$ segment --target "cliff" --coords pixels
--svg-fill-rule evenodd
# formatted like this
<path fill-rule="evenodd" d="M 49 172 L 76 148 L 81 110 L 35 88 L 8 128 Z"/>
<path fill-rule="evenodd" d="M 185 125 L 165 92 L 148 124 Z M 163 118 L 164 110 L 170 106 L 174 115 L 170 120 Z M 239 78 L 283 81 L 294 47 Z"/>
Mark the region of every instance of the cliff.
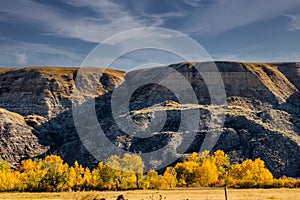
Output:
<path fill-rule="evenodd" d="M 266 165 L 277 178 L 283 175 L 295 177 L 300 177 L 300 98 L 299 94 L 300 84 L 300 63 L 257 63 L 215 62 L 220 74 L 205 69 L 212 63 L 201 63 L 200 67 L 204 70 L 202 74 L 197 72 L 196 67 L 197 63 L 183 63 L 166 66 L 171 71 L 163 75 L 162 67 L 132 71 L 126 74 L 120 71 L 111 69 L 104 71 L 104 75 L 100 79 L 93 73 L 82 75 L 82 79 L 86 78 L 85 87 L 92 87 L 93 82 L 88 80 L 99 80 L 97 90 L 76 98 L 83 107 L 86 102 L 94 100 L 98 120 L 105 134 L 113 144 L 125 150 L 133 152 L 149 152 L 157 150 L 169 144 L 165 155 L 176 157 L 178 148 L 175 143 L 186 138 L 194 138 L 185 153 L 199 151 L 206 135 L 217 128 L 220 135 L 212 150 L 221 149 L 228 153 L 233 162 L 239 162 L 248 158 L 253 159 L 259 157 L 265 161 Z M 76 160 L 85 165 L 92 167 L 96 166 L 97 160 L 83 145 L 77 133 L 72 116 L 72 98 L 74 94 L 74 88 L 78 87 L 75 82 L 78 72 L 77 68 L 30 67 L 22 69 L 0 69 L 0 130 L 0 156 L 16 165 L 23 159 L 31 157 L 38 157 L 53 153 L 59 154 L 65 160 L 71 164 Z M 122 130 L 126 125 L 122 128 L 115 121 L 119 118 L 131 118 L 142 130 L 146 130 L 165 112 L 167 118 L 164 124 L 157 124 L 162 129 L 157 131 L 148 133 L 151 138 L 139 138 L 134 136 L 135 132 L 130 135 Z M 113 92 L 124 87 L 128 90 L 128 85 L 141 86 L 134 90 L 129 100 L 129 115 L 123 115 L 121 108 L 118 116 L 113 116 L 111 108 Z M 188 98 L 178 97 L 169 89 L 158 84 L 169 77 L 168 84 L 174 85 L 181 90 L 182 94 L 189 94 L 180 83 L 180 79 L 175 77 L 176 72 L 185 78 L 197 98 L 197 104 Z M 214 97 L 206 80 L 218 79 L 219 75 L 222 79 L 225 89 L 225 104 L 214 104 Z M 190 130 L 189 124 L 180 125 L 184 113 L 193 113 L 196 109 L 199 114 L 199 130 Z M 224 125 L 216 128 L 211 124 L 213 114 L 224 116 Z M 122 106 L 126 98 L 121 96 L 116 102 Z M 146 84 L 146 80 L 154 80 L 153 83 Z M 180 98 L 186 102 L 180 102 Z"/>

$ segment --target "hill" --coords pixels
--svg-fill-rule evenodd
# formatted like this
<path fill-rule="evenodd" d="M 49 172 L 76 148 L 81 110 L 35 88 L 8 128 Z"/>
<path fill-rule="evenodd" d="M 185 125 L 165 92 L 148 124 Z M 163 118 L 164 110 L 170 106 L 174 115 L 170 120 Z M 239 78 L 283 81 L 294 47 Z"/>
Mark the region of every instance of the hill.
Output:
<path fill-rule="evenodd" d="M 180 148 L 176 145 L 190 138 L 195 138 L 184 153 L 199 151 L 206 136 L 217 129 L 220 136 L 212 150 L 221 149 L 228 153 L 233 162 L 240 162 L 245 159 L 261 158 L 276 177 L 284 176 L 300 177 L 300 97 L 299 93 L 300 85 L 300 63 L 256 63 L 216 62 L 219 73 L 211 72 L 209 66 L 213 63 L 181 63 L 163 67 L 136 70 L 128 73 L 110 69 L 106 70 L 92 68 L 86 73 L 78 73 L 79 68 L 39 67 L 32 67 L 20 69 L 0 69 L 0 154 L 2 158 L 16 165 L 23 159 L 31 157 L 40 157 L 53 153 L 61 155 L 63 159 L 71 164 L 76 160 L 85 165 L 92 167 L 96 166 L 97 160 L 83 145 L 75 127 L 72 111 L 72 100 L 75 94 L 76 105 L 82 106 L 95 99 L 95 105 L 97 118 L 105 134 L 113 144 L 128 151 L 135 152 L 152 152 L 165 146 L 169 146 L 161 157 L 161 162 L 166 157 L 176 157 Z M 156 124 L 161 130 L 149 132 L 150 138 L 139 138 L 134 136 L 135 132 L 128 134 L 119 125 L 115 120 L 125 118 L 131 118 L 140 129 L 147 131 L 153 121 L 157 121 L 163 113 L 167 113 L 167 119 L 164 124 Z M 129 115 L 125 116 L 121 108 L 118 116 L 113 116 L 111 99 L 115 91 L 140 85 L 142 86 L 134 90 L 129 100 Z M 216 80 L 220 75 L 222 79 L 226 97 L 222 103 L 218 104 L 213 94 L 219 95 L 218 88 L 211 86 L 207 80 Z M 189 123 L 180 125 L 182 118 L 185 114 L 193 113 L 196 109 L 199 114 L 199 125 L 197 130 L 191 129 Z M 197 103 L 191 98 L 186 98 L 190 89 L 182 86 L 185 79 L 188 83 L 197 98 Z M 219 122 L 211 123 L 214 113 L 224 119 L 222 126 L 214 127 Z M 73 92 L 85 88 L 94 88 L 93 84 L 96 79 L 98 85 L 95 90 L 86 90 L 83 96 Z M 187 94 L 180 98 L 170 90 L 171 85 L 180 90 L 179 94 Z M 122 105 L 126 102 L 126 95 L 120 95 L 116 102 Z M 76 83 L 77 77 L 82 79 L 80 88 Z M 170 84 L 170 88 L 154 83 Z M 197 72 L 197 67 L 203 68 L 203 73 Z M 98 77 L 97 72 L 103 72 L 103 76 Z M 178 72 L 184 79 L 176 78 Z M 146 80 L 153 80 L 153 83 L 146 84 Z M 87 132 L 92 128 L 86 126 Z M 194 118 L 189 115 L 188 119 Z M 102 149 L 96 150 L 101 153 Z M 166 69 L 166 73 L 161 73 Z"/>

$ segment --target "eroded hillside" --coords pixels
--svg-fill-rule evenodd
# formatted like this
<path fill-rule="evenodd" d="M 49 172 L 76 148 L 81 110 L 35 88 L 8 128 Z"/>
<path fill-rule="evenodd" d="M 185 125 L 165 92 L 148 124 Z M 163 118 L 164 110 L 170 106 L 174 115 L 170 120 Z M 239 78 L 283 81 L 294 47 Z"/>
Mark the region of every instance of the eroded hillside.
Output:
<path fill-rule="evenodd" d="M 95 93 L 87 93 L 85 97 L 77 97 L 83 105 L 88 101 L 95 99 L 95 106 L 98 120 L 105 134 L 114 145 L 131 152 L 151 152 L 168 145 L 165 154 L 160 158 L 163 162 L 164 156 L 176 157 L 178 153 L 176 144 L 194 138 L 186 153 L 200 150 L 203 141 L 206 135 L 217 129 L 220 136 L 217 143 L 212 149 L 221 149 L 228 153 L 234 162 L 240 162 L 245 159 L 249 158 L 253 159 L 259 157 L 265 161 L 266 165 L 276 177 L 284 175 L 296 177 L 300 177 L 300 98 L 299 94 L 300 84 L 300 63 L 254 63 L 216 62 L 225 87 L 226 98 L 225 105 L 215 105 L 205 80 L 217 78 L 218 74 L 205 70 L 209 63 L 200 63 L 203 74 L 198 73 L 195 67 L 198 63 L 183 63 L 171 65 L 167 67 L 175 70 L 184 76 L 192 88 L 199 102 L 190 102 L 180 103 L 179 99 L 169 89 L 158 84 L 147 84 L 135 90 L 130 99 L 129 108 L 131 113 L 126 116 L 120 114 L 120 118 L 131 118 L 141 129 L 146 130 L 161 113 L 167 113 L 167 119 L 159 131 L 149 133 L 150 138 L 142 138 L 134 137 L 134 133 L 128 135 L 115 121 L 119 116 L 112 116 L 111 103 L 112 91 L 116 88 L 121 88 L 135 77 L 144 77 L 151 80 L 162 80 L 166 78 L 158 68 L 146 69 L 133 71 L 126 74 L 116 70 L 106 70 Z M 83 164 L 93 167 L 98 162 L 87 150 L 78 136 L 72 117 L 72 99 L 78 68 L 31 67 L 22 69 L 0 69 L 0 76 L 0 139 L 0 155 L 5 159 L 17 165 L 22 159 L 30 157 L 37 157 L 52 153 L 60 154 L 68 162 L 72 164 L 76 159 Z M 189 130 L 189 123 L 180 127 L 182 113 L 192 113 L 193 109 L 199 111 L 199 128 L 195 130 Z M 224 117 L 224 125 L 216 127 L 211 123 L 212 115 L 219 115 Z M 92 83 L 87 80 L 98 78 L 91 73 L 86 77 L 80 77 L 86 79 L 85 86 L 90 87 Z M 170 83 L 178 84 L 178 80 L 174 79 Z"/>

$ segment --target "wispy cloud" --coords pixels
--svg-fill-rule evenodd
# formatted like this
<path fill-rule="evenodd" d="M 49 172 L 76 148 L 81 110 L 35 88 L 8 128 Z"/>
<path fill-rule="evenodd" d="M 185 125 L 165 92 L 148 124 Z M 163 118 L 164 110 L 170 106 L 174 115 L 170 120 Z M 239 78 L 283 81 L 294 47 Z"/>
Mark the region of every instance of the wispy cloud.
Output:
<path fill-rule="evenodd" d="M 9 20 L 16 18 L 24 22 L 35 23 L 43 27 L 45 32 L 58 36 L 70 38 L 77 38 L 84 41 L 93 42 L 97 43 L 110 36 L 116 33 L 133 28 L 149 26 L 157 26 L 161 25 L 166 17 L 173 17 L 175 14 L 155 15 L 151 16 L 151 20 L 149 20 L 150 15 L 146 18 L 142 16 L 135 16 L 118 4 L 108 0 L 95 1 L 81 0 L 76 1 L 74 0 L 67 0 L 66 3 L 74 7 L 81 7 L 89 9 L 97 15 L 94 17 L 89 16 L 67 15 L 64 11 L 29 0 L 25 1 L 21 0 L 10 0 L 1 5 L 0 12 L 5 13 L 6 18 L 2 16 L 1 20 Z"/>
<path fill-rule="evenodd" d="M 30 0 L 25 1 L 21 0 L 11 0 L 3 3 L 0 8 L 1 17 L 0 21 L 16 23 L 17 22 L 26 23 L 30 26 L 34 25 L 38 25 L 41 35 L 46 36 L 56 36 L 70 38 L 75 38 L 89 42 L 98 43 L 107 38 L 117 33 L 133 28 L 149 26 L 161 26 L 168 18 L 183 17 L 183 14 L 179 12 L 169 12 L 158 14 L 140 13 L 137 15 L 133 15 L 132 12 L 125 8 L 122 4 L 118 4 L 108 0 L 95 1 L 85 0 L 66 0 L 65 3 L 74 8 L 81 8 L 92 12 L 88 14 L 79 13 L 75 14 L 58 8 Z M 0 56 L 3 63 L 9 63 L 9 60 L 15 60 L 15 64 L 22 65 L 35 63 L 46 62 L 45 58 L 52 58 L 51 63 L 58 63 L 59 58 L 64 59 L 64 63 L 72 63 L 76 62 L 80 65 L 79 60 L 85 55 L 81 55 L 45 44 L 22 42 L 13 42 L 6 38 L 1 47 L 2 52 Z"/>
<path fill-rule="evenodd" d="M 144 20 L 151 24 L 152 24 L 153 27 L 160 26 L 164 24 L 167 20 L 171 18 L 171 19 L 178 18 L 182 18 L 186 16 L 183 12 L 171 12 L 159 14 L 150 14 L 143 12 L 139 15 L 139 18 Z"/>
<path fill-rule="evenodd" d="M 16 56 L 16 61 L 15 59 L 16 64 L 20 65 L 24 65 L 27 64 L 28 60 L 28 57 L 26 53 L 24 52 L 17 52 L 15 58 Z"/>
<path fill-rule="evenodd" d="M 164 26 L 166 21 L 175 17 L 185 18 L 182 20 L 178 20 L 178 30 L 188 33 L 197 31 L 197 33 L 207 34 L 218 33 L 229 30 L 233 28 L 249 24 L 257 21 L 266 20 L 287 13 L 291 9 L 300 8 L 300 0 L 294 0 L 284 1 L 280 0 L 254 0 L 250 1 L 246 0 L 215 0 L 211 1 L 201 0 L 183 0 L 182 2 L 190 7 L 184 6 L 180 7 L 180 3 L 175 1 L 170 2 L 164 1 L 171 8 L 171 4 L 176 4 L 180 11 L 171 10 L 167 12 L 158 13 L 146 12 L 142 9 L 138 12 L 133 12 L 134 9 L 127 7 L 123 4 L 107 0 L 96 1 L 88 0 L 68 0 L 63 1 L 72 7 L 89 9 L 95 15 L 84 16 L 69 14 L 64 10 L 42 4 L 32 0 L 22 1 L 24 0 L 12 0 L 1 3 L 0 12 L 5 14 L 1 16 L 0 20 L 12 20 L 17 19 L 25 22 L 38 24 L 44 28 L 44 31 L 60 37 L 75 38 L 85 41 L 97 43 L 110 36 L 129 29 L 134 28 L 153 26 Z M 293 16 L 291 30 L 297 29 L 299 25 L 298 19 Z M 142 1 L 138 4 L 150 5 L 155 3 L 147 1 Z M 199 5 L 202 5 L 200 9 Z"/>
<path fill-rule="evenodd" d="M 263 55 L 258 55 L 253 52 L 251 53 L 240 52 L 235 54 L 218 53 L 216 54 L 211 55 L 214 61 L 231 61 L 250 62 L 299 62 L 300 60 L 300 52 L 286 52 L 280 51 L 282 52 L 271 53 L 267 53 Z"/>
<path fill-rule="evenodd" d="M 81 62 L 82 56 L 76 53 L 59 48 L 49 46 L 51 45 L 36 43 L 31 43 L 15 41 L 8 41 L 8 43 L 1 45 L 1 52 L 0 56 L 1 64 L 4 65 L 12 66 L 12 62 L 18 66 L 23 66 L 29 63 L 32 65 L 43 65 L 47 64 L 52 65 L 75 65 L 79 66 Z"/>
<path fill-rule="evenodd" d="M 190 6 L 197 7 L 200 5 L 203 0 L 183 0 L 183 2 Z"/>
<path fill-rule="evenodd" d="M 9 40 L 9 38 L 4 38 L 0 43 L 1 50 L 0 55 L 1 65 L 8 63 L 13 63 L 18 65 L 33 64 L 38 63 L 73 65 L 79 63 L 81 58 L 85 56 L 71 51 L 75 50 L 67 46 L 71 40 L 66 40 L 66 46 L 55 41 L 50 44 L 45 40 L 46 36 L 50 36 L 72 39 L 79 39 L 81 44 L 85 42 L 98 43 L 111 36 L 129 29 L 153 26 L 170 27 L 190 35 L 196 36 L 208 35 L 214 37 L 213 34 L 221 34 L 226 31 L 253 23 L 259 22 L 275 18 L 284 15 L 290 18 L 290 23 L 287 28 L 291 31 L 300 30 L 300 14 L 285 15 L 285 13 L 290 13 L 300 8 L 300 0 L 290 0 L 286 1 L 280 0 L 189 0 L 176 1 L 161 0 L 158 5 L 157 1 L 139 0 L 66 0 L 59 3 L 44 3 L 47 1 L 25 0 L 8 0 L 1 2 L 0 11 L 0 22 L 8 23 L 16 30 L 18 25 L 28 25 L 28 30 L 34 31 L 38 34 L 43 35 L 43 39 L 32 37 L 30 41 L 24 42 L 14 42 Z M 232 50 L 226 54 L 215 55 L 215 59 L 238 60 L 252 59 L 245 52 L 237 54 Z M 23 37 L 20 33 L 16 38 L 23 41 Z M 146 33 L 142 40 L 146 41 L 148 36 Z M 243 51 L 238 44 L 231 44 L 238 46 L 239 51 Z M 237 40 L 241 40 L 241 37 L 237 34 Z M 136 40 L 137 44 L 141 40 Z M 219 52 L 214 49 L 214 53 Z M 161 41 L 153 41 L 157 43 Z"/>
<path fill-rule="evenodd" d="M 274 0 L 271 1 L 267 0 L 254 0 L 250 1 L 246 0 L 218 0 L 213 3 L 209 5 L 201 12 L 195 12 L 190 18 L 187 23 L 189 25 L 188 29 L 191 31 L 202 28 L 201 34 L 216 34 L 238 27 L 246 25 L 252 23 L 256 22 L 270 19 L 274 17 L 280 16 L 290 10 L 296 8 L 300 8 L 300 0 L 288 0 L 290 1 Z"/>
<path fill-rule="evenodd" d="M 300 15 L 285 14 L 287 15 L 284 15 L 288 17 L 292 20 L 291 21 L 288 27 L 288 30 L 292 31 L 296 31 L 300 30 Z"/>

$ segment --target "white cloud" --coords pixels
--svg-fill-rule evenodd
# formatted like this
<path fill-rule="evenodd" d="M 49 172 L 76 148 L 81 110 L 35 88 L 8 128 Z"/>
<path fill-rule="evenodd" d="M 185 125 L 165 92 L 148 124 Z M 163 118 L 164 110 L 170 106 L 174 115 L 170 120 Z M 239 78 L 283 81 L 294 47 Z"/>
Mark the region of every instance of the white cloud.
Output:
<path fill-rule="evenodd" d="M 77 1 L 73 0 L 64 1 L 74 7 L 83 8 L 88 8 L 92 13 L 89 17 L 77 15 L 68 15 L 65 11 L 30 0 L 26 1 L 18 0 L 12 0 L 4 3 L 0 8 L 0 12 L 5 14 L 0 19 L 0 20 L 8 22 L 11 20 L 13 22 L 17 21 L 25 23 L 36 24 L 43 28 L 46 33 L 40 33 L 43 35 L 48 35 L 70 38 L 77 38 L 84 41 L 93 42 L 97 43 L 115 34 L 132 28 L 148 26 L 159 26 L 163 24 L 167 18 L 182 17 L 183 15 L 178 12 L 173 12 L 158 14 L 152 14 L 142 13 L 137 16 L 133 16 L 130 12 L 120 5 L 107 0 L 96 1 L 82 0 Z M 31 63 L 36 63 L 36 61 L 44 55 L 48 55 L 48 57 L 55 57 L 56 62 L 52 59 L 49 63 L 58 63 L 57 57 L 67 59 L 67 63 L 79 63 L 81 56 L 74 53 L 57 48 L 54 48 L 49 45 L 35 43 L 13 42 L 5 39 L 6 44 L 1 46 L 3 53 L 0 55 L 2 62 L 12 55 L 17 54 L 14 52 L 27 52 L 26 56 L 30 58 Z M 46 59 L 39 60 L 46 63 Z"/>
<path fill-rule="evenodd" d="M 245 0 L 218 0 L 213 3 L 208 5 L 202 12 L 194 12 L 186 24 L 189 24 L 187 28 L 190 31 L 196 30 L 202 27 L 202 31 L 199 33 L 206 34 L 217 34 L 237 27 L 246 25 L 255 22 L 270 19 L 274 17 L 280 16 L 285 13 L 292 9 L 300 8 L 300 0 L 288 0 L 290 1 L 274 0 L 271 1 L 267 0 L 251 0 L 253 1 Z"/>
<path fill-rule="evenodd" d="M 108 0 L 95 1 L 81 0 L 76 1 L 74 0 L 68 0 L 65 2 L 75 7 L 84 7 L 89 9 L 97 15 L 94 17 L 88 17 L 75 15 L 67 15 L 64 11 L 29 0 L 25 1 L 21 0 L 12 0 L 0 6 L 0 12 L 4 13 L 6 17 L 2 17 L 0 20 L 12 20 L 16 18 L 25 22 L 38 24 L 44 27 L 47 32 L 54 35 L 70 38 L 77 38 L 85 41 L 98 43 L 110 36 L 123 31 L 133 28 L 149 26 L 159 26 L 164 22 L 164 18 L 174 16 L 174 14 L 166 15 L 153 15 L 152 20 L 147 19 L 142 16 L 134 16 L 127 10 L 119 5 Z"/>
<path fill-rule="evenodd" d="M 21 0 L 11 0 L 2 3 L 0 9 L 1 15 L 0 20 L 12 20 L 17 19 L 25 22 L 38 24 L 44 28 L 46 32 L 58 36 L 70 38 L 77 38 L 84 41 L 93 42 L 97 43 L 115 34 L 132 28 L 136 28 L 152 26 L 162 26 L 166 25 L 166 20 L 181 16 L 182 20 L 178 20 L 177 28 L 186 33 L 203 34 L 209 34 L 218 33 L 229 30 L 233 28 L 249 24 L 257 21 L 266 20 L 286 13 L 293 9 L 300 7 L 300 0 L 294 0 L 284 1 L 280 0 L 272 0 L 272 3 L 268 0 L 217 0 L 211 1 L 195 0 L 184 0 L 184 2 L 194 8 L 188 9 L 180 6 L 178 11 L 179 2 L 165 2 L 169 8 L 169 12 L 155 14 L 147 12 L 142 8 L 137 12 L 136 9 L 126 8 L 125 4 L 117 3 L 107 0 L 96 1 L 88 0 L 66 0 L 65 2 L 74 7 L 83 8 L 91 10 L 91 15 L 87 16 L 81 16 L 78 14 L 69 14 L 65 11 L 30 0 L 25 1 Z M 292 30 L 297 29 L 299 24 L 298 20 L 292 17 L 293 25 L 289 28 Z M 148 5 L 155 3 L 147 1 L 142 1 L 138 3 Z M 177 11 L 173 10 L 177 7 Z"/>
<path fill-rule="evenodd" d="M 73 65 L 79 66 L 81 62 L 82 56 L 76 53 L 72 52 L 62 49 L 49 46 L 49 45 L 37 43 L 18 42 L 14 41 L 8 40 L 6 44 L 1 45 L 1 52 L 0 56 L 1 64 L 4 65 L 11 66 L 13 60 L 17 65 L 21 65 L 23 66 L 28 64 L 30 59 L 30 65 L 55 65 L 60 66 Z"/>
<path fill-rule="evenodd" d="M 181 12 L 169 12 L 167 13 L 157 14 L 153 14 L 141 13 L 139 17 L 141 19 L 146 20 L 144 21 L 152 25 L 153 27 L 158 26 L 160 26 L 164 24 L 167 19 L 174 18 L 182 18 L 186 16 L 185 13 Z"/>
<path fill-rule="evenodd" d="M 24 65 L 27 64 L 28 60 L 27 54 L 24 52 L 17 52 L 15 58 L 15 60 L 16 64 L 20 65 Z"/>
<path fill-rule="evenodd" d="M 288 27 L 288 30 L 292 31 L 296 31 L 300 30 L 300 15 L 291 15 L 287 14 L 289 15 L 284 15 L 290 18 L 291 20 L 291 21 Z"/>
<path fill-rule="evenodd" d="M 239 52 L 235 54 L 231 54 L 219 53 L 211 55 L 214 61 L 229 61 L 248 62 L 299 62 L 300 60 L 300 52 L 291 52 L 281 51 L 279 52 L 273 53 L 271 52 L 263 54 L 258 55 L 253 52 L 251 53 Z"/>
<path fill-rule="evenodd" d="M 12 0 L 1 2 L 0 11 L 0 21 L 34 24 L 45 32 L 40 34 L 51 35 L 69 38 L 76 38 L 85 41 L 97 43 L 117 33 L 133 28 L 137 28 L 151 26 L 163 26 L 168 25 L 167 20 L 176 18 L 171 25 L 183 32 L 194 34 L 217 34 L 237 27 L 246 25 L 254 22 L 266 20 L 288 13 L 300 7 L 300 0 L 290 0 L 286 1 L 280 0 L 213 0 L 209 1 L 205 0 L 183 0 L 184 3 L 191 6 L 183 5 L 182 1 L 163 1 L 168 11 L 159 13 L 154 10 L 156 1 L 131 1 L 118 3 L 108 0 L 69 0 L 63 1 L 71 6 L 91 12 L 91 14 L 69 13 L 68 10 L 62 10 L 58 8 L 40 3 L 42 1 L 26 0 Z M 72 52 L 44 44 L 17 42 L 9 42 L 4 38 L 5 41 L 1 48 L 0 60 L 6 63 L 15 61 L 18 53 L 19 61 L 28 62 L 29 58 L 31 63 L 34 61 L 46 62 L 45 55 L 50 55 L 48 63 L 58 63 L 64 61 L 71 64 L 80 62 L 82 56 Z M 300 30 L 300 15 L 286 15 L 292 20 L 288 28 L 292 31 Z M 233 54 L 226 55 L 217 55 L 216 58 L 230 59 L 239 60 L 242 56 Z M 134 8 L 125 7 L 132 4 Z M 144 35 L 146 39 L 148 35 Z"/>
<path fill-rule="evenodd" d="M 183 2 L 189 5 L 194 7 L 198 7 L 203 0 L 183 0 Z"/>

